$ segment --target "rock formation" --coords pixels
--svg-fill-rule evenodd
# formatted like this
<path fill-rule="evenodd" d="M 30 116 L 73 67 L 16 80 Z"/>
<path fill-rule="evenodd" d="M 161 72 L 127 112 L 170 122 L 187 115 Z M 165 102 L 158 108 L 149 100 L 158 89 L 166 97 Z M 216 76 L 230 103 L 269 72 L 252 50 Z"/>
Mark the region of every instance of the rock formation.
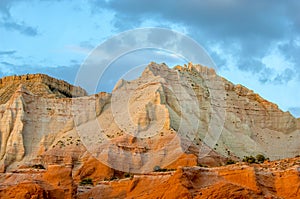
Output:
<path fill-rule="evenodd" d="M 81 193 L 78 194 L 79 198 L 85 199 L 86 198 L 254 198 L 299 198 L 300 194 L 300 181 L 299 177 L 300 167 L 300 158 L 272 162 L 268 162 L 258 165 L 253 165 L 239 164 L 213 168 L 193 167 L 179 167 L 176 171 L 166 172 L 153 172 L 149 174 L 137 175 L 133 177 L 111 182 L 101 181 L 91 189 L 84 189 L 84 187 L 80 187 Z"/>
<path fill-rule="evenodd" d="M 77 198 L 81 199 L 98 198 L 104 199 L 113 198 L 254 198 L 279 198 L 297 199 L 300 195 L 300 182 L 299 178 L 300 166 L 300 158 L 292 158 L 278 161 L 266 162 L 262 164 L 253 164 L 239 163 L 232 165 L 210 168 L 205 168 L 197 166 L 189 167 L 178 167 L 175 171 L 153 172 L 146 174 L 136 174 L 127 176 L 121 175 L 112 179 L 93 180 L 93 185 L 80 185 L 77 187 L 71 176 L 71 168 L 59 166 L 50 166 L 46 171 L 37 169 L 23 170 L 13 173 L 9 173 L 1 175 L 0 198 L 39 198 L 43 199 L 54 198 Z M 87 161 L 93 165 L 92 161 Z M 5 178 L 4 183 L 2 178 Z"/>
<path fill-rule="evenodd" d="M 63 98 L 68 97 L 79 97 L 86 96 L 87 92 L 83 89 L 79 87 L 73 86 L 68 83 L 64 81 L 53 78 L 43 74 L 27 74 L 29 75 L 15 76 L 8 76 L 0 79 L 0 104 L 4 104 L 9 100 L 17 89 L 21 84 L 23 85 L 30 91 L 34 94 L 43 97 Z"/>
<path fill-rule="evenodd" d="M 83 198 L 93 197 L 100 192 L 106 193 L 110 197 L 139 197 L 146 193 L 141 185 L 153 182 L 157 183 L 152 189 L 159 189 L 158 185 L 165 186 L 161 191 L 163 195 L 172 190 L 165 188 L 174 185 L 183 195 L 177 197 L 193 197 L 206 198 L 207 194 L 218 194 L 214 191 L 221 188 L 227 191 L 215 197 L 234 197 L 238 194 L 258 197 L 270 194 L 270 196 L 287 197 L 286 186 L 281 180 L 286 181 L 290 180 L 299 185 L 298 167 L 281 173 L 273 172 L 266 173 L 266 178 L 260 167 L 252 167 L 240 165 L 224 169 L 217 168 L 205 170 L 193 167 L 197 165 L 214 166 L 223 166 L 229 158 L 239 162 L 244 156 L 262 154 L 272 160 L 295 157 L 300 154 L 300 120 L 295 118 L 288 112 L 283 112 L 274 104 L 262 98 L 252 91 L 240 85 L 236 85 L 217 75 L 214 70 L 203 66 L 190 64 L 183 66 L 177 66 L 171 69 L 164 64 L 150 63 L 139 78 L 131 81 L 121 80 L 116 84 L 112 93 L 100 93 L 88 96 L 83 89 L 45 75 L 31 75 L 6 77 L 0 80 L 0 168 L 0 196 L 12 196 L 14 187 L 41 198 L 59 197 L 53 194 L 55 189 L 60 196 L 71 198 L 76 194 Z M 123 178 L 125 173 L 141 174 L 142 177 L 115 183 L 109 183 L 91 190 L 77 190 L 78 183 L 86 178 L 91 178 L 95 184 L 114 177 Z M 147 176 L 146 173 L 152 172 L 154 167 L 178 170 L 168 172 L 164 175 L 158 174 Z M 203 172 L 212 177 L 211 185 L 200 180 Z M 238 175 L 245 175 L 246 182 L 253 181 L 248 185 L 243 181 L 236 182 Z M 68 174 L 59 182 L 60 169 Z M 292 190 L 293 196 L 299 194 L 297 187 Z M 188 166 L 188 168 L 176 169 L 180 166 Z M 46 169 L 36 170 L 38 166 Z M 14 184 L 14 178 L 19 182 Z"/>

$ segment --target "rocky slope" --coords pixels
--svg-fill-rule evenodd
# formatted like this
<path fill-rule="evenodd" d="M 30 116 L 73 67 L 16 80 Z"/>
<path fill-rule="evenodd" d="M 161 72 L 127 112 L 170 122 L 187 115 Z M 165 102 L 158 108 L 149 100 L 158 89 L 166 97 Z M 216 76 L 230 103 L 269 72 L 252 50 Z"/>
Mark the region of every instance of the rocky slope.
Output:
<path fill-rule="evenodd" d="M 4 181 L 0 187 L 0 198 L 7 198 L 78 198 L 82 199 L 95 198 L 196 198 L 265 198 L 287 198 L 294 199 L 299 198 L 300 194 L 300 158 L 293 158 L 259 164 L 251 164 L 239 163 L 232 165 L 210 168 L 205 168 L 196 166 L 190 167 L 178 167 L 175 171 L 157 172 L 153 172 L 146 174 L 137 174 L 129 176 L 120 175 L 112 180 L 93 180 L 94 185 L 87 185 L 77 186 L 71 175 L 71 168 L 59 166 L 51 166 L 46 170 L 29 169 L 1 175 L 0 181 Z"/>
<path fill-rule="evenodd" d="M 213 168 L 191 167 L 179 167 L 176 171 L 166 172 L 155 172 L 149 174 L 137 175 L 130 179 L 116 180 L 108 182 L 104 181 L 100 181 L 93 187 L 78 187 L 79 198 L 295 198 L 299 198 L 300 194 L 300 181 L 299 177 L 300 167 L 300 158 L 293 158 L 280 161 L 268 162 L 259 165 L 255 164 L 254 165 L 240 164 Z"/>
<path fill-rule="evenodd" d="M 12 186 L 22 190 L 32 190 L 37 197 L 54 197 L 55 190 L 59 190 L 70 198 L 81 193 L 77 188 L 78 183 L 86 178 L 92 178 L 94 182 L 99 182 L 107 178 L 116 177 L 123 178 L 125 173 L 143 174 L 152 172 L 154 167 L 175 169 L 179 166 L 189 166 L 186 172 L 181 169 L 164 176 L 172 179 L 173 174 L 186 176 L 191 172 L 197 180 L 198 170 L 193 167 L 198 164 L 213 166 L 224 165 L 228 159 L 240 160 L 243 156 L 263 154 L 272 160 L 297 156 L 300 152 L 300 133 L 299 119 L 294 118 L 289 112 L 283 112 L 274 104 L 263 99 L 252 91 L 240 85 L 235 85 L 216 74 L 214 70 L 198 65 L 177 66 L 172 70 L 164 64 L 150 63 L 139 79 L 131 81 L 119 80 L 112 93 L 103 93 L 87 96 L 84 90 L 44 75 L 35 75 L 15 76 L 4 78 L 0 81 L 0 132 L 1 136 L 0 145 L 0 179 L 0 193 L 9 196 L 14 193 Z M 261 194 L 256 188 L 246 188 L 242 193 L 236 183 L 228 184 L 222 182 L 213 186 L 234 190 L 239 194 Z M 136 182 L 117 183 L 119 187 L 105 187 L 118 197 L 132 197 L 129 195 L 117 195 L 131 189 L 126 183 L 133 183 L 133 188 Z M 264 186 L 271 187 L 275 195 L 279 192 L 272 181 Z M 67 173 L 60 182 L 60 169 Z M 87 197 L 95 192 L 84 192 L 82 197 Z M 43 167 L 47 170 L 35 170 L 34 167 Z M 217 172 L 218 180 L 225 177 Z M 187 193 L 186 197 L 194 197 L 192 193 Z M 299 178 L 293 177 L 295 183 L 299 182 Z M 242 170 L 241 165 L 233 168 Z M 211 193 L 218 189 L 211 187 Z M 256 169 L 251 175 L 257 176 Z M 270 192 L 261 190 L 264 195 Z M 102 189 L 97 186 L 96 193 Z M 154 177 L 158 182 L 161 177 Z M 145 177 L 145 183 L 149 182 Z"/>

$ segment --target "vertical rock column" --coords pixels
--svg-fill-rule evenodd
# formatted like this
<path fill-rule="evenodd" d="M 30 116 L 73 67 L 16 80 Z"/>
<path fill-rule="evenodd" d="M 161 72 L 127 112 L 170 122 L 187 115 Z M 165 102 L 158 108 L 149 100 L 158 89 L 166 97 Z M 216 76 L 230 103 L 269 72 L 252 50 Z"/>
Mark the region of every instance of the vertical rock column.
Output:
<path fill-rule="evenodd" d="M 4 172 L 7 167 L 14 162 L 22 160 L 25 154 L 25 150 L 23 140 L 23 134 L 22 136 L 24 124 L 23 122 L 25 113 L 24 108 L 24 101 L 22 96 L 23 90 L 21 86 L 19 88 L 12 97 L 5 105 L 4 112 L 0 120 L 1 149 L 0 152 L 0 172 Z"/>

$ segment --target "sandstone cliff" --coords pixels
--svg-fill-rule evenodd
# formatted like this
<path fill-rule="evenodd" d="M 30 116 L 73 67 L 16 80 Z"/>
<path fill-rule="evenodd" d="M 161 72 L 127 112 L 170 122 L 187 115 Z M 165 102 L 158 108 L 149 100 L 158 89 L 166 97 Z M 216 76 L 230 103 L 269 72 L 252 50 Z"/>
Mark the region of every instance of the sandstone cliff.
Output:
<path fill-rule="evenodd" d="M 8 76 L 0 79 L 0 104 L 6 103 L 21 84 L 23 85 L 30 91 L 34 94 L 39 96 L 48 97 L 62 98 L 69 97 L 80 97 L 88 95 L 85 90 L 79 87 L 74 86 L 62 80 L 58 80 L 43 74 L 27 74 L 29 75 L 13 76 Z"/>
<path fill-rule="evenodd" d="M 300 181 L 299 177 L 300 167 L 300 161 L 299 158 L 254 165 L 239 164 L 223 167 L 210 168 L 192 167 L 179 167 L 176 171 L 152 173 L 145 175 L 136 175 L 131 179 L 127 178 L 122 180 L 107 182 L 101 181 L 91 189 L 78 188 L 82 192 L 78 194 L 79 198 L 169 198 L 254 198 L 252 199 L 261 198 L 299 198 L 300 194 Z"/>
<path fill-rule="evenodd" d="M 44 75 L 13 76 L 1 79 L 3 93 L 10 93 L 5 88 L 19 85 L 10 98 L 5 104 L 0 105 L 1 139 L 0 164 L 3 172 L 9 165 L 12 169 L 25 164 L 31 164 L 32 160 L 44 164 L 57 163 L 66 156 L 78 161 L 86 150 L 107 165 L 118 170 L 133 172 L 148 172 L 156 165 L 166 167 L 184 154 L 193 154 L 198 158 L 197 162 L 213 162 L 217 165 L 225 161 L 226 157 L 235 158 L 241 158 L 246 155 L 263 154 L 271 159 L 276 159 L 295 156 L 299 154 L 300 146 L 299 120 L 287 112 L 283 112 L 275 105 L 263 99 L 252 91 L 240 85 L 235 85 L 216 74 L 214 70 L 200 65 L 178 66 L 171 70 L 164 64 L 151 63 L 137 80 L 130 81 L 120 80 L 115 87 L 112 94 L 102 93 L 90 96 L 75 98 L 63 98 L 63 93 L 68 96 L 76 89 L 76 96 L 85 95 L 85 91 L 71 86 L 64 82 L 50 78 Z M 36 85 L 37 82 L 45 87 L 54 88 L 56 93 L 47 92 Z"/>
<path fill-rule="evenodd" d="M 289 112 L 283 112 L 274 104 L 265 100 L 252 91 L 240 85 L 235 85 L 216 74 L 214 70 L 200 65 L 189 64 L 171 69 L 164 64 L 150 63 L 139 78 L 131 81 L 119 80 L 111 94 L 103 93 L 87 96 L 84 90 L 44 75 L 13 76 L 1 79 L 0 88 L 0 164 L 1 172 L 7 172 L 0 176 L 0 184 L 6 182 L 7 175 L 24 170 L 31 175 L 32 168 L 41 165 L 47 170 L 36 172 L 38 176 L 52 168 L 67 168 L 69 173 L 62 191 L 72 198 L 79 182 L 85 178 L 92 178 L 95 183 L 115 176 L 122 177 L 126 173 L 144 174 L 151 172 L 156 165 L 162 168 L 175 169 L 179 166 L 195 166 L 199 164 L 210 166 L 223 166 L 228 159 L 241 160 L 243 156 L 263 154 L 272 160 L 297 156 L 300 152 L 300 132 L 299 119 L 294 118 Z M 23 176 L 16 185 L 21 189 L 36 190 L 35 194 L 39 197 L 52 195 L 51 190 L 60 189 L 54 178 L 38 177 L 34 174 L 32 179 L 38 179 L 46 183 L 23 183 L 24 175 L 19 176 Z M 229 184 L 222 182 L 209 188 L 206 193 L 213 193 L 217 187 L 235 191 L 242 195 L 250 194 L 254 197 L 261 194 L 261 188 L 250 185 L 241 192 L 239 187 L 243 182 Z M 115 189 L 124 189 L 132 191 L 138 182 L 128 181 L 124 184 L 118 184 L 124 188 L 105 187 L 117 196 L 124 197 L 113 191 Z M 189 172 L 193 173 L 189 178 L 198 178 L 197 169 L 189 169 L 185 171 L 176 171 L 177 184 L 180 175 L 188 176 Z M 282 178 L 273 178 L 272 183 L 263 186 L 279 187 L 274 195 L 285 189 L 285 185 L 280 183 Z M 188 198 L 194 196 L 182 185 L 176 185 Z M 257 171 L 247 167 L 245 176 L 258 176 Z M 9 182 L 0 194 L 12 194 Z M 227 179 L 226 175 L 218 172 L 216 179 Z M 86 191 L 81 197 L 86 197 L 95 193 Z M 165 175 L 156 179 L 163 179 L 167 176 L 166 183 L 171 176 Z M 299 179 L 295 177 L 292 170 L 293 179 L 297 185 Z M 264 183 L 264 178 L 259 178 L 258 183 Z M 20 175 L 12 174 L 12 179 Z M 215 197 L 227 197 L 226 194 Z M 291 173 L 287 172 L 287 180 Z"/>
<path fill-rule="evenodd" d="M 300 167 L 300 158 L 293 158 L 279 161 L 248 165 L 243 163 L 213 168 L 205 168 L 196 166 L 190 167 L 178 167 L 175 171 L 157 172 L 153 172 L 146 174 L 137 174 L 128 176 L 120 175 L 114 178 L 101 180 L 93 179 L 93 185 L 77 185 L 71 177 L 71 168 L 59 166 L 51 166 L 46 170 L 31 169 L 29 170 L 23 170 L 13 173 L 2 174 L 1 178 L 0 193 L 0 198 L 15 198 L 19 199 L 28 198 L 38 198 L 42 199 L 55 198 L 78 198 L 82 199 L 95 198 L 107 199 L 112 198 L 253 198 L 296 199 L 300 197 L 300 181 L 299 177 Z"/>

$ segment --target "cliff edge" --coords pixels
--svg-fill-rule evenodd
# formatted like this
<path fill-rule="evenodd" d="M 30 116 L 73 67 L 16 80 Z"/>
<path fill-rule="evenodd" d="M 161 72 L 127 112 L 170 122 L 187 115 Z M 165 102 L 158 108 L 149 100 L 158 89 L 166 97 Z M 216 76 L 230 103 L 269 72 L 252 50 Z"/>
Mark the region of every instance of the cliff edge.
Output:
<path fill-rule="evenodd" d="M 86 96 L 87 92 L 83 89 L 79 87 L 71 85 L 65 81 L 56 79 L 44 74 L 26 74 L 28 75 L 15 76 L 17 75 L 4 77 L 0 79 L 0 104 L 5 104 L 13 95 L 20 85 L 22 85 L 31 92 L 35 95 L 43 97 L 52 98 L 64 98 L 79 97 Z"/>

